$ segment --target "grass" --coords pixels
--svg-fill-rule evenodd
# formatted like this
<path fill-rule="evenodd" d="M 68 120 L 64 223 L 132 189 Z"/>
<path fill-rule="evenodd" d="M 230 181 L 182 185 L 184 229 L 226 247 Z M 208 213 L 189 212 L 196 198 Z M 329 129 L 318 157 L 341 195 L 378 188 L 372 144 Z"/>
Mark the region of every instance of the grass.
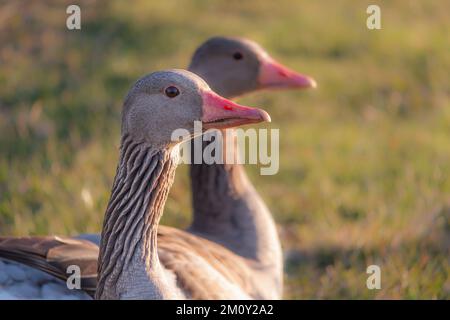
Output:
<path fill-rule="evenodd" d="M 207 1 L 139 1 L 131 6 L 121 1 L 96 2 L 79 0 L 82 11 L 82 31 L 68 31 L 65 27 L 65 5 L 59 1 L 35 2 L 16 1 L 3 4 L 0 13 L 0 191 L 0 234 L 73 234 L 99 231 L 115 170 L 118 153 L 121 102 L 131 82 L 151 70 L 186 66 L 195 47 L 210 36 L 219 34 L 244 36 L 258 41 L 274 56 L 292 68 L 313 76 L 319 83 L 319 90 L 299 92 L 261 92 L 242 98 L 242 102 L 264 106 L 272 115 L 272 128 L 280 128 L 280 172 L 274 176 L 259 176 L 257 167 L 249 166 L 248 171 L 278 223 L 286 257 L 285 297 L 293 299 L 313 298 L 357 299 L 388 298 L 401 299 L 450 298 L 450 142 L 450 115 L 448 73 L 450 69 L 449 4 L 444 1 L 377 1 L 382 10 L 382 30 L 370 31 L 365 27 L 367 1 Z M 183 227 L 190 222 L 190 204 L 186 166 L 181 166 L 166 207 L 163 223 Z M 379 264 L 382 274 L 382 290 L 367 290 L 365 269 L 371 264 Z"/>

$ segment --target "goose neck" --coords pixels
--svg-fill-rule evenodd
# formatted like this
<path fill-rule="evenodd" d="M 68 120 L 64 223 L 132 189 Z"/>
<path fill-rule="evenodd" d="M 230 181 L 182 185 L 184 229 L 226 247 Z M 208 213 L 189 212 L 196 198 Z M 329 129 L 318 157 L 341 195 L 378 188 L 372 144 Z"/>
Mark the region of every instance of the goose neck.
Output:
<path fill-rule="evenodd" d="M 139 296 L 145 296 L 145 291 L 154 298 L 161 294 L 152 279 L 157 279 L 161 269 L 157 254 L 157 229 L 168 193 L 174 177 L 177 160 L 174 156 L 173 150 L 153 147 L 141 142 L 135 142 L 130 136 L 125 136 L 122 140 L 118 166 L 105 216 L 102 232 L 98 265 L 98 283 L 96 298 L 107 299 L 122 299 L 126 293 L 133 295 L 133 291 L 140 291 Z"/>

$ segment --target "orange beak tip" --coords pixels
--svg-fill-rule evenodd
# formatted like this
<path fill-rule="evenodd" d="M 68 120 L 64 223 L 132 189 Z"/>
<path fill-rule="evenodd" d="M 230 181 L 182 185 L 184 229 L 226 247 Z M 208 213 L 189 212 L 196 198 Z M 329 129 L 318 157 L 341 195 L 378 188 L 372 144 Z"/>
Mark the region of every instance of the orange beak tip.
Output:
<path fill-rule="evenodd" d="M 271 118 L 269 114 L 266 111 L 262 110 L 261 111 L 261 116 L 263 121 L 266 122 L 270 123 L 271 122 Z"/>
<path fill-rule="evenodd" d="M 261 109 L 252 107 L 243 106 L 222 97 L 211 91 L 203 92 L 203 104 L 202 108 L 203 114 L 201 119 L 204 124 L 211 128 L 221 129 L 222 128 L 233 127 L 247 124 L 263 122 L 271 122 L 270 115 L 265 111 Z"/>
<path fill-rule="evenodd" d="M 263 62 L 260 68 L 260 73 L 258 79 L 259 85 L 263 88 L 317 88 L 317 84 L 315 80 L 309 76 L 298 73 L 282 65 L 274 60 L 270 58 L 266 58 Z"/>

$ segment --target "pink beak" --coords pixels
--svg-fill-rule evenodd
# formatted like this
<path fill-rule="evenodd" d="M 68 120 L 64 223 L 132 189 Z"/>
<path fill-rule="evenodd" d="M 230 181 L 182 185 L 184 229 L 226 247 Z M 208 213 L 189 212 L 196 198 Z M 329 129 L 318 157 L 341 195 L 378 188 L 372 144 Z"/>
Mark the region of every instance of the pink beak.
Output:
<path fill-rule="evenodd" d="M 282 65 L 270 57 L 264 57 L 261 63 L 259 76 L 258 81 L 261 88 L 316 88 L 317 86 L 315 80 L 310 77 L 296 72 Z"/>
<path fill-rule="evenodd" d="M 265 111 L 257 108 L 240 105 L 222 97 L 211 91 L 204 91 L 202 95 L 203 101 L 203 106 L 202 108 L 203 114 L 201 119 L 203 123 L 203 127 L 206 129 L 214 128 L 215 129 L 223 129 L 247 124 L 263 122 L 270 122 L 271 120 L 269 114 Z"/>

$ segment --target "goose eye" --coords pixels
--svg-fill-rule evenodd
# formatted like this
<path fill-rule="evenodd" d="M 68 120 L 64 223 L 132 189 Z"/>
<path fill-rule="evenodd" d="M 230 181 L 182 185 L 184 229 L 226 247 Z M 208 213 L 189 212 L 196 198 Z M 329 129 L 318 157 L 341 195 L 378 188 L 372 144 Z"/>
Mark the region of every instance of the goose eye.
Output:
<path fill-rule="evenodd" d="M 243 57 L 242 53 L 238 52 L 236 52 L 233 54 L 233 58 L 236 60 L 241 60 Z"/>
<path fill-rule="evenodd" d="M 179 89 L 174 86 L 170 86 L 166 88 L 165 91 L 166 96 L 170 98 L 173 98 L 179 95 Z"/>

